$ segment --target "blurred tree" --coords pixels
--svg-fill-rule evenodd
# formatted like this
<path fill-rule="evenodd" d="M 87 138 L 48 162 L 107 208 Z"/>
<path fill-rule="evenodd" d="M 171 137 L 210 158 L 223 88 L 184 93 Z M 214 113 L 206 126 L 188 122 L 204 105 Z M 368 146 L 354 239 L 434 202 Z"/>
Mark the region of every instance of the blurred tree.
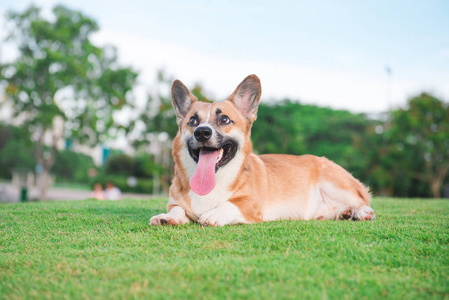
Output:
<path fill-rule="evenodd" d="M 46 199 L 46 189 L 49 171 L 54 163 L 58 143 L 62 137 L 70 137 L 84 144 L 92 145 L 105 140 L 110 128 L 114 126 L 113 112 L 127 106 L 133 106 L 130 92 L 138 74 L 131 69 L 120 67 L 117 61 L 116 50 L 112 47 L 101 48 L 93 45 L 90 39 L 91 34 L 98 30 L 98 25 L 94 20 L 77 11 L 61 6 L 56 6 L 53 10 L 52 22 L 42 17 L 39 8 L 32 6 L 22 13 L 10 12 L 7 17 L 12 26 L 7 39 L 19 45 L 19 56 L 14 62 L 0 66 L 0 80 L 6 81 L 6 101 L 12 104 L 14 114 L 32 134 L 37 143 L 35 154 L 38 164 L 42 166 L 41 200 Z"/>
<path fill-rule="evenodd" d="M 387 132 L 388 139 L 393 151 L 399 154 L 396 158 L 396 163 L 411 177 L 417 180 L 427 183 L 430 190 L 434 198 L 440 198 L 442 185 L 449 172 L 449 105 L 427 93 L 423 93 L 410 99 L 407 108 L 393 111 L 391 123 Z"/>
<path fill-rule="evenodd" d="M 385 122 L 375 120 L 355 142 L 356 157 L 364 157 L 364 162 L 362 169 L 363 174 L 360 178 L 366 178 L 366 182 L 377 195 L 386 196 L 410 196 L 410 188 L 411 183 L 404 169 L 398 163 L 398 159 L 400 159 L 400 155 L 390 144 L 387 137 L 387 133 L 384 131 L 387 125 Z M 401 180 L 396 180 L 396 178 L 401 178 Z M 387 120 L 388 118 L 382 118 Z"/>
<path fill-rule="evenodd" d="M 354 144 L 364 132 L 371 122 L 362 114 L 353 114 L 347 111 L 337 110 L 310 105 L 304 105 L 287 99 L 273 104 L 260 103 L 258 114 L 258 120 L 253 124 L 252 137 L 255 151 L 261 154 L 266 153 L 283 153 L 299 155 L 306 154 L 311 154 L 319 156 L 325 156 L 353 172 L 355 176 L 360 177 L 365 163 L 364 158 L 357 154 Z"/>
<path fill-rule="evenodd" d="M 298 112 L 302 107 L 302 105 L 289 100 L 285 100 L 271 105 L 263 103 L 259 104 L 257 119 L 253 126 L 251 136 L 253 143 L 254 150 L 260 154 L 269 153 L 275 153 L 302 154 L 307 153 L 307 146 L 305 143 L 305 136 L 302 134 L 300 126 L 298 126 L 299 118 L 297 118 Z"/>

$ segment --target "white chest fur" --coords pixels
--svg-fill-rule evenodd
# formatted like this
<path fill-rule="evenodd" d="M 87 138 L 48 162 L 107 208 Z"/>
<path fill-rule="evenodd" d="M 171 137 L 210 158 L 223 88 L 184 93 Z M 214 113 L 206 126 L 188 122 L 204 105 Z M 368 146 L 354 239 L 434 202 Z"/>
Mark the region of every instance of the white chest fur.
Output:
<path fill-rule="evenodd" d="M 216 184 L 214 189 L 208 194 L 204 196 L 199 196 L 191 190 L 189 192 L 190 201 L 191 205 L 191 209 L 194 215 L 189 215 L 189 217 L 196 221 L 205 213 L 217 207 L 231 198 L 234 192 L 230 190 L 231 185 L 234 183 L 244 159 L 243 154 L 238 150 L 235 156 L 228 164 L 221 168 L 219 170 L 216 174 Z M 184 148 L 181 154 L 181 159 L 186 171 L 187 178 L 191 178 L 194 173 L 196 167 L 195 163 L 188 153 L 188 149 Z"/>
<path fill-rule="evenodd" d="M 217 207 L 231 198 L 232 193 L 216 186 L 214 190 L 209 194 L 204 196 L 200 196 L 196 194 L 192 191 L 189 192 L 189 196 L 191 200 L 191 208 L 194 214 L 195 215 L 189 215 L 195 222 L 205 213 Z"/>

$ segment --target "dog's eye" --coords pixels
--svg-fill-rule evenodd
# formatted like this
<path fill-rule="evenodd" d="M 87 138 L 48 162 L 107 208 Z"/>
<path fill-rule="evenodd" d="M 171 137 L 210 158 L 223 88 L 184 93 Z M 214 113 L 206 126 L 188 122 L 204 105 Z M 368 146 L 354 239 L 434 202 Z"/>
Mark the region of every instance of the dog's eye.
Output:
<path fill-rule="evenodd" d="M 198 124 L 198 120 L 194 117 L 192 116 L 189 121 L 188 125 L 193 126 L 197 126 Z"/>
<path fill-rule="evenodd" d="M 223 124 L 229 124 L 231 121 L 229 117 L 225 115 L 222 115 L 220 118 L 220 122 Z"/>

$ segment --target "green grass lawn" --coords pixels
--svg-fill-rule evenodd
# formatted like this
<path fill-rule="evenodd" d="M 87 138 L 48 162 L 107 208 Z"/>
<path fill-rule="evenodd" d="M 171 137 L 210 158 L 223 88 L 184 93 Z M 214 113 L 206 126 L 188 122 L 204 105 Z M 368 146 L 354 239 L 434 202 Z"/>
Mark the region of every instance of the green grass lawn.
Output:
<path fill-rule="evenodd" d="M 165 210 L 165 199 L 146 201 L 126 200 L 114 202 L 82 201 L 0 205 L 0 299 L 43 298 L 119 299 L 124 298 L 162 299 L 171 298 L 200 299 L 281 299 L 294 298 L 369 299 L 390 298 L 396 299 L 449 298 L 449 201 L 437 200 L 398 200 L 377 198 L 372 201 L 378 217 L 371 222 L 337 221 L 287 221 L 250 225 L 215 228 L 192 224 L 180 227 L 148 227 L 149 217 Z"/>

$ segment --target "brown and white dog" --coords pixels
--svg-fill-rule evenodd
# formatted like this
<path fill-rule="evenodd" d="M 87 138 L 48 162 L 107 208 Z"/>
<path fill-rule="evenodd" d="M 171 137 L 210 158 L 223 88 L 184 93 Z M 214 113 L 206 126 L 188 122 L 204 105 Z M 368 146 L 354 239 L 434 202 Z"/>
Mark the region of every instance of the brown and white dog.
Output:
<path fill-rule="evenodd" d="M 172 95 L 179 131 L 173 143 L 173 154 L 175 165 L 175 175 L 169 193 L 168 212 L 150 218 L 150 225 L 183 224 L 193 221 L 206 225 L 219 226 L 288 219 L 295 220 L 326 219 L 340 219 L 371 220 L 376 216 L 370 206 L 370 195 L 366 187 L 340 166 L 325 158 L 308 155 L 299 156 L 287 155 L 257 155 L 252 152 L 252 143 L 250 137 L 252 124 L 256 119 L 258 106 L 261 95 L 261 85 L 258 77 L 253 74 L 244 79 L 228 99 L 222 102 L 208 103 L 198 101 L 180 81 L 176 80 L 172 87 Z"/>

